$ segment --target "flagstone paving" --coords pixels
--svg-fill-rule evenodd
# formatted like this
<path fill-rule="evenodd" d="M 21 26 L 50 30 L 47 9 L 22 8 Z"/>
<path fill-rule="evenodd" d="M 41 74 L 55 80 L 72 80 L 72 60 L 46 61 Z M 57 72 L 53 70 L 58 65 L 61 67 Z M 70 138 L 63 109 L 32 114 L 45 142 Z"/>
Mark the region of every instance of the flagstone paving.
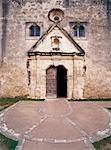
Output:
<path fill-rule="evenodd" d="M 17 150 L 94 150 L 92 143 L 110 135 L 111 135 L 111 113 L 104 107 L 111 107 L 111 102 L 69 102 L 64 99 L 59 99 L 57 100 L 53 100 L 42 102 L 25 101 L 19 102 L 1 112 L 0 117 L 0 129 L 3 134 L 11 138 L 20 141 L 16 149 Z"/>

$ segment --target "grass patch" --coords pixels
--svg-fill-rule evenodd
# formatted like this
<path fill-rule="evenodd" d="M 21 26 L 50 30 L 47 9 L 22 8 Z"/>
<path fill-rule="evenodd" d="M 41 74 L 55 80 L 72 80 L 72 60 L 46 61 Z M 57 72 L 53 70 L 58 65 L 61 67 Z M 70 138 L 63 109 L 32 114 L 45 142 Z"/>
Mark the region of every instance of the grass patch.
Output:
<path fill-rule="evenodd" d="M 16 147 L 18 143 L 18 141 L 15 141 L 6 137 L 0 133 L 0 147 L 1 145 L 2 149 L 7 150 L 15 150 Z M 0 111 L 1 111 L 5 109 L 11 105 L 19 101 L 19 99 L 15 98 L 0 98 Z"/>
<path fill-rule="evenodd" d="M 107 144 L 111 144 L 111 136 L 107 138 L 104 138 L 104 139 L 94 143 L 93 144 L 96 149 L 96 150 L 100 150 L 106 147 Z"/>
<path fill-rule="evenodd" d="M 110 144 L 111 147 L 111 136 L 108 137 L 94 143 L 93 144 L 96 149 L 96 150 L 100 150 L 104 148 L 104 150 L 106 146 Z M 107 108 L 107 109 L 111 111 L 111 108 Z M 107 147 L 107 149 L 108 149 L 108 148 Z"/>
<path fill-rule="evenodd" d="M 11 103 L 15 103 L 19 101 L 26 101 L 24 100 L 29 101 L 44 101 L 46 99 L 36 99 L 26 98 L 22 97 L 24 98 L 20 97 L 15 97 L 17 98 L 0 98 L 0 102 L 4 103 L 8 102 Z"/>
<path fill-rule="evenodd" d="M 10 106 L 19 101 L 18 99 L 10 98 L 0 98 L 0 111 L 1 111 Z"/>
<path fill-rule="evenodd" d="M 86 99 L 75 99 L 77 100 L 72 99 L 68 99 L 68 101 L 84 101 L 82 102 L 87 101 L 101 101 L 99 102 L 104 101 L 102 102 L 107 101 L 111 101 L 111 98 L 90 98 Z"/>
<path fill-rule="evenodd" d="M 45 101 L 45 99 L 27 99 L 25 100 L 37 101 Z"/>
<path fill-rule="evenodd" d="M 4 103 L 8 102 L 13 103 L 15 103 L 19 101 L 19 98 L 0 98 L 0 102 Z"/>
<path fill-rule="evenodd" d="M 8 150 L 15 150 L 16 147 L 18 143 L 18 141 L 15 141 L 4 136 L 5 135 L 0 134 L 0 140 L 1 146 L 5 149 L 6 148 Z"/>
<path fill-rule="evenodd" d="M 28 98 L 27 100 L 27 98 L 17 97 L 15 98 L 0 98 L 0 107 L 1 105 L 0 111 L 10 106 L 19 101 L 45 101 L 45 99 L 32 99 Z"/>

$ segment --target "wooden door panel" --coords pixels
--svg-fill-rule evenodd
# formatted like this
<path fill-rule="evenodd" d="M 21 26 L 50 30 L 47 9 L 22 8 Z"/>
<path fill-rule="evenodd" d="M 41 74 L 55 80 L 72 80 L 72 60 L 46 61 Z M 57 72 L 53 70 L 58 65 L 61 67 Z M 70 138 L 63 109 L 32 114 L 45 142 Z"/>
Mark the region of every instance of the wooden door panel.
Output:
<path fill-rule="evenodd" d="M 57 81 L 56 83 L 57 69 L 56 68 L 52 66 L 52 67 L 49 68 L 46 73 L 46 93 L 47 97 L 57 97 Z"/>

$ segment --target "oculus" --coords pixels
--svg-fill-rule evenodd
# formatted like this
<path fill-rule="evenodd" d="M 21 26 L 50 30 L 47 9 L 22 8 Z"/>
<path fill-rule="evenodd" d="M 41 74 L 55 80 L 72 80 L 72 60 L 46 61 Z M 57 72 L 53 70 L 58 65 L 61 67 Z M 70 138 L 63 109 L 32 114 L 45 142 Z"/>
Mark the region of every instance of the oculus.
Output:
<path fill-rule="evenodd" d="M 62 20 L 64 17 L 64 12 L 60 9 L 53 9 L 49 11 L 48 17 L 50 21 L 57 23 L 61 21 L 62 21 Z"/>

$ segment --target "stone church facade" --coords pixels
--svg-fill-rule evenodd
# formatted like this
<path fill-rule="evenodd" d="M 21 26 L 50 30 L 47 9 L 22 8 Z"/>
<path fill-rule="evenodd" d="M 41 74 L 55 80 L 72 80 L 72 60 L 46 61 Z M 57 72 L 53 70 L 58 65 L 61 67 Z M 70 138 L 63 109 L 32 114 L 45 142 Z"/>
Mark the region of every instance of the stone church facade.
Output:
<path fill-rule="evenodd" d="M 111 97 L 111 0 L 51 0 L 1 0 L 0 3 L 0 97 L 17 97 L 44 98 L 64 98 L 73 99 L 96 98 L 106 98 Z"/>

